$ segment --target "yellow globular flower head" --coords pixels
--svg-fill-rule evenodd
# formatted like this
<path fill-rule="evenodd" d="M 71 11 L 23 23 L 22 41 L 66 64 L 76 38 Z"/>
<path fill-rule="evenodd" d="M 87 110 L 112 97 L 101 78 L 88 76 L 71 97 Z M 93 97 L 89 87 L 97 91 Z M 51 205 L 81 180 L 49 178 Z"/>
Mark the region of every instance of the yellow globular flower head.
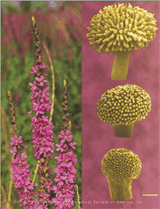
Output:
<path fill-rule="evenodd" d="M 151 42 L 156 35 L 156 30 L 159 30 L 156 26 L 156 19 L 154 18 L 154 14 L 147 12 L 148 11 L 137 6 L 133 7 L 129 2 L 128 6 L 123 4 L 118 4 L 118 6 L 115 4 L 107 7 L 105 6 L 102 11 L 101 9 L 98 14 L 92 17 L 90 23 L 91 27 L 86 27 L 90 32 L 86 35 L 90 41 L 89 43 L 94 46 L 91 47 L 96 49 L 99 53 L 105 53 L 109 54 L 111 50 L 114 53 L 118 51 L 126 51 L 137 50 L 138 47 L 141 47 L 143 49 Z"/>
<path fill-rule="evenodd" d="M 151 99 L 148 93 L 140 87 L 134 84 L 134 85 L 127 84 L 125 85 L 120 85 L 107 91 L 101 95 L 101 97 L 97 104 L 97 113 L 101 121 L 114 125 L 130 125 L 130 124 L 140 120 L 145 119 L 145 115 L 146 117 L 151 109 Z"/>
<path fill-rule="evenodd" d="M 102 171 L 107 178 L 111 180 L 116 182 L 116 184 L 120 184 L 127 181 L 134 179 L 137 179 L 140 173 L 142 166 L 141 160 L 139 159 L 138 155 L 134 154 L 132 151 L 122 148 L 116 148 L 118 149 L 113 149 L 107 152 L 104 157 L 101 164 L 102 166 Z"/>

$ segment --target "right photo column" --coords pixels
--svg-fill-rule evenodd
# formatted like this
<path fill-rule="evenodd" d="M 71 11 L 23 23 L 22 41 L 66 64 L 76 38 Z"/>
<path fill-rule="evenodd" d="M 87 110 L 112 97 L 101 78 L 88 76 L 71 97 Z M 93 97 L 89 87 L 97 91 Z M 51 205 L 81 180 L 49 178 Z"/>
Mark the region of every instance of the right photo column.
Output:
<path fill-rule="evenodd" d="M 160 139 L 159 132 L 159 120 L 160 116 L 159 107 L 159 98 L 160 78 L 159 74 L 160 62 L 159 46 L 160 34 L 159 20 L 160 21 L 159 1 L 84 1 L 82 4 L 82 208 L 85 209 L 95 208 L 100 209 L 111 208 L 118 209 L 122 208 L 133 209 L 144 209 L 159 208 L 159 143 Z"/>

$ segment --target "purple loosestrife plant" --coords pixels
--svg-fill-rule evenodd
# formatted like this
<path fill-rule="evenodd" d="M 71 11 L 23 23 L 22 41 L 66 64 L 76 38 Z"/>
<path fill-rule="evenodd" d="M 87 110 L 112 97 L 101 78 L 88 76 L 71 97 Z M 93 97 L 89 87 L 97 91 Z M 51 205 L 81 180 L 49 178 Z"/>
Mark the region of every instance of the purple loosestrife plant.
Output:
<path fill-rule="evenodd" d="M 39 171 L 41 175 L 41 184 L 39 188 L 44 192 L 40 194 L 34 194 L 34 186 L 32 180 L 29 176 L 32 174 L 29 170 L 29 165 L 24 159 L 28 157 L 24 153 L 20 153 L 21 147 L 27 148 L 27 146 L 22 145 L 22 136 L 17 137 L 16 132 L 17 129 L 16 124 L 15 113 L 13 107 L 13 103 L 10 92 L 8 91 L 9 100 L 11 113 L 11 122 L 14 129 L 13 134 L 15 134 L 14 137 L 9 138 L 13 141 L 7 147 L 13 147 L 13 149 L 9 151 L 13 154 L 13 159 L 11 165 L 11 170 L 12 168 L 11 174 L 14 175 L 10 178 L 14 180 L 16 190 L 20 196 L 19 200 L 21 203 L 21 207 L 23 204 L 25 209 L 28 208 L 32 209 L 39 208 L 43 208 L 41 209 L 47 208 L 49 200 L 50 194 L 50 190 L 53 190 L 53 183 L 51 179 L 45 179 L 52 175 L 51 168 L 47 167 L 48 158 L 52 159 L 51 154 L 54 150 L 52 139 L 53 140 L 52 129 L 54 127 L 47 117 L 44 117 L 45 111 L 50 111 L 51 107 L 49 106 L 46 106 L 50 104 L 47 92 L 48 88 L 45 83 L 47 81 L 43 79 L 41 74 L 40 76 L 40 80 L 35 77 L 35 79 L 38 83 L 37 86 L 35 86 L 30 83 L 33 92 L 38 90 L 38 84 L 39 84 L 39 89 L 38 100 L 35 99 L 37 98 L 34 93 L 31 97 L 34 101 L 32 105 L 33 105 L 33 110 L 30 111 L 31 114 L 34 110 L 37 114 L 32 118 L 33 132 L 34 133 L 33 137 L 33 141 L 35 150 L 34 152 L 36 159 L 40 160 Z M 37 202 L 39 197 L 39 201 L 43 203 L 41 205 Z M 33 196 L 37 197 L 34 201 Z M 36 183 L 35 186 L 39 186 Z M 40 67 L 36 69 L 41 69 Z M 29 73 L 32 74 L 32 72 Z"/>
<path fill-rule="evenodd" d="M 56 145 L 56 151 L 60 152 L 58 156 L 54 158 L 57 160 L 57 166 L 54 171 L 56 174 L 55 183 L 55 187 L 51 178 L 52 174 L 51 167 L 48 167 L 49 159 L 53 159 L 51 155 L 54 151 L 53 134 L 52 130 L 54 127 L 51 121 L 47 115 L 45 114 L 52 109 L 48 91 L 47 81 L 45 71 L 49 68 L 42 62 L 40 53 L 41 51 L 39 38 L 34 17 L 32 17 L 35 40 L 36 52 L 36 64 L 28 74 L 35 76 L 34 82 L 29 84 L 33 93 L 31 99 L 33 108 L 28 114 L 36 113 L 35 114 L 32 119 L 33 132 L 32 141 L 34 150 L 33 153 L 38 161 L 33 180 L 29 177 L 32 173 L 29 170 L 30 165 L 25 160 L 27 157 L 25 153 L 20 152 L 22 148 L 27 148 L 27 146 L 22 145 L 22 136 L 17 137 L 16 130 L 18 129 L 16 125 L 16 120 L 12 98 L 10 91 L 8 93 L 11 116 L 11 122 L 13 130 L 11 140 L 12 141 L 8 147 L 13 147 L 10 151 L 12 155 L 11 171 L 12 177 L 16 190 L 20 196 L 18 199 L 21 203 L 20 207 L 24 205 L 24 209 L 48 209 L 49 203 L 54 203 L 54 209 L 68 209 L 73 208 L 74 204 L 73 202 L 76 178 L 76 171 L 75 166 L 77 161 L 76 156 L 73 152 L 77 143 L 72 141 L 73 136 L 70 132 L 68 116 L 70 115 L 68 112 L 68 97 L 66 81 L 64 78 L 63 83 L 63 98 L 62 107 L 63 114 L 62 118 L 64 122 L 61 133 L 58 137 L 60 143 Z M 35 176 L 38 169 L 40 180 L 40 185 L 34 184 Z M 52 190 L 55 194 L 55 198 L 51 199 L 50 194 Z M 38 192 L 33 191 L 35 187 L 38 187 Z M 8 208 L 4 204 L 1 208 Z"/>
<path fill-rule="evenodd" d="M 11 117 L 11 122 L 13 130 L 12 133 L 13 137 L 10 138 L 12 142 L 6 147 L 12 147 L 13 149 L 9 151 L 12 153 L 11 172 L 13 181 L 15 185 L 16 190 L 20 196 L 19 198 L 18 198 L 21 203 L 21 207 L 23 204 L 25 209 L 30 208 L 34 209 L 36 208 L 40 208 L 41 206 L 37 201 L 38 199 L 33 200 L 33 196 L 35 195 L 33 189 L 34 189 L 34 185 L 32 183 L 32 179 L 29 177 L 32 173 L 29 170 L 29 165 L 24 159 L 28 157 L 24 154 L 26 153 L 21 153 L 20 151 L 22 147 L 27 148 L 27 146 L 22 145 L 22 136 L 19 136 L 19 138 L 16 134 L 16 130 L 18 129 L 16 125 L 16 119 L 15 114 L 12 97 L 12 96 L 9 90 L 8 93 L 8 98 L 10 107 Z M 3 206 L 3 208 L 8 208 L 4 206 Z M 37 185 L 37 184 L 35 185 L 36 187 Z"/>
<path fill-rule="evenodd" d="M 49 88 L 46 83 L 47 83 L 46 76 L 49 74 L 44 74 L 44 70 L 48 70 L 48 66 L 45 66 L 41 59 L 41 55 L 40 54 L 41 50 L 38 31 L 36 26 L 36 22 L 33 16 L 32 18 L 34 37 L 35 37 L 36 57 L 36 63 L 35 67 L 32 67 L 32 71 L 29 72 L 30 75 L 34 74 L 35 78 L 34 82 L 29 84 L 33 93 L 31 97 L 32 104 L 33 108 L 29 113 L 35 112 L 35 116 L 33 116 L 32 121 L 33 129 L 32 131 L 34 135 L 32 136 L 33 140 L 32 142 L 33 144 L 35 158 L 38 160 L 39 166 L 38 170 L 40 175 L 40 182 L 39 189 L 42 193 L 38 195 L 45 209 L 50 202 L 50 191 L 53 190 L 53 183 L 51 178 L 48 178 L 52 175 L 51 168 L 52 167 L 48 167 L 49 159 L 53 159 L 51 155 L 54 152 L 53 133 L 52 129 L 54 128 L 53 124 L 49 120 L 48 116 L 45 116 L 46 112 L 48 112 L 53 108 L 50 106 L 51 102 L 49 96 L 50 94 L 46 92 Z"/>
<path fill-rule="evenodd" d="M 76 187 L 75 183 L 76 177 L 76 171 L 78 171 L 74 168 L 77 162 L 76 155 L 73 154 L 72 148 L 76 148 L 72 145 L 78 144 L 75 142 L 71 143 L 71 139 L 73 138 L 73 135 L 70 135 L 70 131 L 68 130 L 67 129 L 64 133 L 63 129 L 60 136 L 59 134 L 60 143 L 61 147 L 65 147 L 60 150 L 60 154 L 54 159 L 57 159 L 57 166 L 54 171 L 56 174 L 56 178 L 54 179 L 57 184 L 54 188 L 54 192 L 56 193 L 56 198 L 51 199 L 55 204 L 56 205 L 52 208 L 57 208 L 68 209 L 73 208 L 74 204 L 73 201 L 74 195 L 74 191 Z M 55 150 L 59 150 L 59 146 L 57 143 L 56 145 L 58 148 Z M 65 152 L 66 146 L 67 148 L 67 152 Z"/>
<path fill-rule="evenodd" d="M 40 204 L 38 203 L 37 202 L 38 199 L 33 200 L 34 193 L 33 188 L 34 190 L 34 187 L 32 183 L 32 179 L 29 177 L 32 173 L 29 170 L 29 165 L 24 159 L 28 157 L 24 154 L 26 153 L 20 153 L 21 146 L 27 148 L 27 146 L 25 146 L 21 145 L 22 141 L 21 139 L 22 137 L 23 136 L 17 137 L 17 135 L 13 135 L 15 136 L 10 138 L 12 141 L 8 147 L 13 147 L 13 150 L 10 150 L 14 157 L 11 164 L 11 174 L 13 175 L 11 178 L 14 182 L 16 190 L 20 196 L 18 200 L 22 203 L 21 204 L 20 206 L 24 205 L 24 208 L 39 208 Z"/>
<path fill-rule="evenodd" d="M 32 17 L 33 24 L 33 28 L 35 39 L 36 53 L 36 64 L 29 73 L 35 75 L 35 80 L 33 83 L 29 83 L 33 92 L 31 98 L 33 109 L 29 113 L 35 112 L 35 116 L 33 116 L 32 121 L 33 129 L 32 131 L 34 135 L 32 136 L 33 138 L 34 155 L 38 161 L 38 169 L 40 176 L 40 185 L 35 184 L 35 186 L 38 186 L 40 193 L 35 193 L 32 191 L 34 188 L 33 182 L 30 177 L 29 166 L 24 159 L 28 157 L 23 153 L 19 153 L 22 147 L 28 148 L 25 146 L 21 145 L 22 141 L 22 136 L 18 137 L 16 134 L 17 129 L 15 115 L 12 98 L 8 90 L 9 101 L 11 113 L 11 120 L 12 126 L 14 130 L 13 133 L 14 137 L 11 137 L 12 143 L 7 147 L 13 147 L 13 150 L 9 151 L 13 154 L 12 167 L 11 165 L 12 170 L 11 173 L 13 174 L 12 178 L 14 181 L 15 186 L 17 191 L 20 196 L 19 200 L 22 204 L 20 206 L 24 205 L 26 209 L 27 208 L 46 208 L 50 202 L 50 191 L 53 190 L 53 181 L 49 178 L 52 174 L 51 169 L 48 165 L 48 160 L 53 159 L 51 155 L 54 151 L 52 130 L 54 127 L 45 114 L 46 112 L 50 111 L 52 107 L 50 106 L 51 102 L 49 99 L 47 91 L 49 88 L 46 84 L 47 80 L 45 79 L 48 74 L 44 74 L 44 69 L 48 69 L 48 66 L 45 67 L 41 60 L 40 52 L 41 52 L 39 39 L 38 32 L 36 28 L 36 23 L 34 17 Z M 31 199 L 35 196 L 36 198 L 35 200 Z M 41 205 L 38 201 L 40 201 Z"/>
<path fill-rule="evenodd" d="M 51 110 L 52 107 L 50 106 L 51 102 L 48 96 L 51 94 L 47 93 L 48 88 L 50 87 L 46 85 L 47 80 L 44 78 L 49 74 L 43 74 L 43 71 L 41 71 L 44 67 L 44 63 L 39 64 L 41 65 L 35 65 L 37 66 L 31 68 L 34 70 L 29 72 L 30 74 L 34 74 L 36 77 L 34 82 L 28 84 L 32 87 L 31 89 L 33 93 L 31 97 L 33 102 L 32 104 L 33 108 L 29 113 L 30 114 L 35 111 L 35 115 L 32 119 L 33 131 L 31 131 L 35 134 L 31 137 L 35 140 L 32 141 L 34 149 L 34 154 L 37 160 L 41 160 L 40 159 L 43 154 L 43 157 L 53 159 L 51 155 L 54 151 L 54 146 L 53 148 L 54 143 L 51 141 L 53 141 L 53 137 L 52 130 L 54 127 L 52 123 L 49 120 L 48 116 L 45 116 L 45 113 Z M 47 69 L 48 71 L 48 65 L 44 68 Z M 36 75 L 39 74 L 38 78 Z"/>
<path fill-rule="evenodd" d="M 60 152 L 58 156 L 54 158 L 57 159 L 57 167 L 53 170 L 56 174 L 56 178 L 54 179 L 57 185 L 53 186 L 55 194 L 56 192 L 56 197 L 52 199 L 53 203 L 55 203 L 53 209 L 69 209 L 74 207 L 74 203 L 73 201 L 74 195 L 74 191 L 76 188 L 75 182 L 76 180 L 76 171 L 78 171 L 74 168 L 75 166 L 77 161 L 76 156 L 77 155 L 73 154 L 73 149 L 75 149 L 76 142 L 72 142 L 73 135 L 70 134 L 70 130 L 66 128 L 70 127 L 69 126 L 68 121 L 69 112 L 68 114 L 68 101 L 67 99 L 68 95 L 67 91 L 66 80 L 64 80 L 63 83 L 63 100 L 62 105 L 65 106 L 61 109 L 64 113 L 65 114 L 61 117 L 65 122 L 63 126 L 62 125 L 61 135 L 58 136 L 58 140 L 60 140 L 60 144 L 56 144 L 57 149 L 55 150 Z"/>
<path fill-rule="evenodd" d="M 44 63 L 40 62 L 40 65 L 36 64 L 36 66 L 31 68 L 34 70 L 29 72 L 32 76 L 33 73 L 35 75 L 35 79 L 33 83 L 29 83 L 30 86 L 33 93 L 31 97 L 33 102 L 32 104 L 33 108 L 29 113 L 35 112 L 35 116 L 33 116 L 32 121 L 33 129 L 32 131 L 34 135 L 32 136 L 33 140 L 32 142 L 34 145 L 33 144 L 35 158 L 40 161 L 39 162 L 40 184 L 39 188 L 42 192 L 39 196 L 40 200 L 44 205 L 44 207 L 46 207 L 50 201 L 49 196 L 50 198 L 50 190 L 53 190 L 53 183 L 51 178 L 47 178 L 52 175 L 51 168 L 52 167 L 48 167 L 48 161 L 49 159 L 53 159 L 51 155 L 54 152 L 53 133 L 52 129 L 54 128 L 53 124 L 50 122 L 48 116 L 45 116 L 45 113 L 50 111 L 52 107 L 50 106 L 51 102 L 48 97 L 50 94 L 46 91 L 50 88 L 46 84 L 47 81 L 45 77 L 49 74 L 44 74 L 43 69 L 47 69 L 48 71 L 48 66 L 44 67 Z"/>

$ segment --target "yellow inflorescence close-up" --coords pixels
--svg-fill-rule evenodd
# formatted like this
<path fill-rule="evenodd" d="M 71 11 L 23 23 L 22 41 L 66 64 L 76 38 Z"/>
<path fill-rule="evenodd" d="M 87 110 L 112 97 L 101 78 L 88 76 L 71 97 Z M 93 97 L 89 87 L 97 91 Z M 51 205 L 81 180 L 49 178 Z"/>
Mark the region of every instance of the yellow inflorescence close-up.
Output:
<path fill-rule="evenodd" d="M 154 18 L 154 14 L 147 12 L 148 11 L 137 6 L 133 7 L 129 2 L 128 6 L 123 4 L 118 4 L 118 6 L 115 4 L 107 7 L 105 6 L 102 11 L 101 9 L 98 14 L 92 17 L 90 23 L 91 27 L 86 27 L 90 32 L 86 35 L 90 41 L 89 43 L 94 46 L 91 47 L 96 49 L 99 53 L 105 53 L 109 54 L 111 50 L 114 53 L 120 51 L 126 51 L 137 50 L 138 47 L 141 47 L 143 49 L 151 42 L 156 35 L 156 30 L 159 30 L 156 26 L 156 19 Z"/>
<path fill-rule="evenodd" d="M 116 148 L 118 149 L 113 149 L 107 152 L 104 157 L 102 161 L 102 171 L 106 177 L 110 180 L 116 181 L 115 182 L 116 184 L 120 184 L 126 181 L 134 179 L 137 179 L 140 173 L 142 166 L 141 161 L 138 156 L 131 151 L 123 148 Z"/>
<path fill-rule="evenodd" d="M 148 93 L 140 87 L 134 84 L 134 85 L 127 84 L 125 85 L 121 85 L 106 91 L 106 92 L 102 94 L 100 99 L 97 104 L 97 113 L 101 121 L 114 125 L 128 125 L 135 122 L 135 121 L 139 121 L 146 118 L 144 117 L 148 115 L 148 113 L 151 109 L 151 99 Z"/>

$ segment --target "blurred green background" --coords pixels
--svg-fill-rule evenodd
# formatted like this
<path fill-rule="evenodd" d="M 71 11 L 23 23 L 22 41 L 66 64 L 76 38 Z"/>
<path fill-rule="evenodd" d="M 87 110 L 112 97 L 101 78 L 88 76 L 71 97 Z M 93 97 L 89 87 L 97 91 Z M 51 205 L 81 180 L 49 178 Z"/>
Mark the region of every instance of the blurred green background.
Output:
<path fill-rule="evenodd" d="M 56 139 L 60 133 L 63 122 L 61 118 L 62 116 L 62 105 L 59 103 L 62 102 L 62 80 L 66 78 L 68 85 L 69 101 L 69 113 L 71 113 L 70 119 L 72 123 L 72 134 L 74 135 L 74 139 L 77 143 L 75 153 L 78 161 L 76 166 L 77 172 L 77 184 L 79 188 L 79 193 L 81 198 L 81 112 L 82 114 L 81 105 L 81 2 L 53 2 L 55 1 L 37 2 L 22 1 L 6 2 L 2 1 L 1 15 L 2 19 L 1 30 L 1 96 L 2 113 L 1 115 L 2 125 L 1 137 L 2 165 L 2 171 L 1 175 L 2 183 L 2 204 L 5 204 L 8 196 L 10 177 L 8 170 L 10 168 L 11 154 L 6 146 L 6 145 L 11 143 L 10 136 L 10 117 L 9 106 L 7 96 L 7 90 L 10 90 L 13 97 L 16 114 L 16 118 L 18 129 L 17 134 L 22 136 L 24 142 L 23 144 L 28 146 L 28 149 L 24 149 L 28 157 L 27 161 L 30 165 L 30 170 L 33 174 L 37 163 L 34 156 L 32 145 L 32 130 L 31 119 L 34 115 L 34 113 L 30 115 L 28 113 L 32 108 L 30 100 L 31 98 L 32 92 L 28 83 L 34 81 L 34 75 L 29 75 L 29 72 L 35 64 L 35 51 L 32 27 L 31 16 L 34 16 L 37 22 L 42 49 L 42 58 L 44 63 L 49 66 L 48 79 L 50 98 L 51 100 L 52 88 L 52 81 L 51 70 L 47 55 L 42 44 L 43 41 L 48 49 L 53 63 L 55 74 L 55 98 L 54 111 L 52 120 L 54 127 L 53 131 L 55 144 L 60 142 Z M 11 197 L 11 208 L 20 209 L 17 199 L 18 196 L 13 185 Z M 53 167 L 55 159 L 50 161 L 49 166 Z M 75 190 L 75 203 L 77 200 L 77 195 Z M 59 153 L 55 152 L 54 151 L 53 157 Z M 35 182 L 39 181 L 38 175 Z M 74 208 L 78 208 L 76 203 Z"/>

